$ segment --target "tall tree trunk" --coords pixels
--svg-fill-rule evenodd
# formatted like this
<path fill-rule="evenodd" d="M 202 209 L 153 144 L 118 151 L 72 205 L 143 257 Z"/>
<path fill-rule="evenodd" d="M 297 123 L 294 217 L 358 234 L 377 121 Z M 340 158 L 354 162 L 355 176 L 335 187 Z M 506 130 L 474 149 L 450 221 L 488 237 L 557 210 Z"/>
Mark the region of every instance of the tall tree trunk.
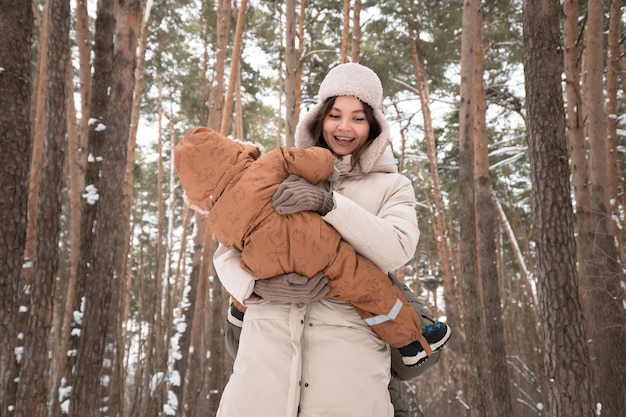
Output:
<path fill-rule="evenodd" d="M 103 0 L 98 3 L 96 23 L 95 22 L 94 70 L 92 79 L 88 147 L 86 151 L 89 155 L 84 182 L 86 186 L 81 207 L 81 214 L 79 258 L 77 267 L 74 305 L 72 309 L 72 327 L 70 334 L 66 366 L 64 372 L 65 377 L 62 387 L 67 396 L 55 396 L 55 401 L 71 414 L 74 404 L 72 400 L 76 395 L 76 391 L 69 392 L 75 385 L 78 376 L 75 372 L 81 341 L 81 332 L 83 328 L 83 315 L 85 311 L 85 293 L 91 273 L 92 263 L 92 251 L 94 240 L 93 228 L 98 207 L 98 196 L 100 185 L 100 173 L 103 154 L 102 151 L 105 132 L 103 128 L 109 100 L 108 95 L 110 80 L 113 51 L 113 37 L 115 25 L 114 10 L 114 0 Z M 55 403 L 53 414 L 60 411 Z"/>
<path fill-rule="evenodd" d="M 525 87 L 529 134 L 528 139 L 533 197 L 533 211 L 537 259 L 538 291 L 542 320 L 545 373 L 548 378 L 548 414 L 554 417 L 578 417 L 595 415 L 595 403 L 593 399 L 589 358 L 585 340 L 582 311 L 577 277 L 573 211 L 571 201 L 564 108 L 561 80 L 563 65 L 560 41 L 560 22 L 561 8 L 558 0 L 525 0 L 523 9 L 524 17 L 523 26 Z"/>
<path fill-rule="evenodd" d="M 80 195 L 84 187 L 87 153 L 86 145 L 89 132 L 89 117 L 91 105 L 92 78 L 91 73 L 91 57 L 89 21 L 87 6 L 87 0 L 76 0 L 76 41 L 79 53 L 79 67 L 78 72 L 80 84 L 79 84 L 81 115 L 78 132 L 78 142 L 72 152 L 77 152 L 76 156 L 70 158 L 71 186 L 72 191 L 70 200 L 71 208 L 71 274 L 75 277 L 77 273 L 79 257 L 80 233 Z"/>
<path fill-rule="evenodd" d="M 70 214 L 70 277 L 62 310 L 64 313 L 60 325 L 61 329 L 58 336 L 60 340 L 58 349 L 59 355 L 53 388 L 53 392 L 57 392 L 61 382 L 61 376 L 65 374 L 72 319 L 72 308 L 75 304 L 76 287 L 80 252 L 81 202 L 81 194 L 84 189 L 87 154 L 87 139 L 89 132 L 89 116 L 91 105 L 91 53 L 88 9 L 86 0 L 77 0 L 75 9 L 76 21 L 76 41 L 79 57 L 79 70 L 78 68 L 81 117 L 76 134 L 72 135 L 69 130 L 72 125 L 68 120 L 68 157 L 70 184 L 69 188 Z M 58 417 L 62 414 L 59 405 L 59 395 L 52 395 L 52 412 L 53 417 Z M 68 94 L 68 118 L 71 108 L 74 113 L 73 121 L 76 113 L 73 101 L 73 94 Z M 70 65 L 68 72 L 68 86 L 73 84 L 73 69 Z"/>
<path fill-rule="evenodd" d="M 620 288 L 623 274 L 618 257 L 615 232 L 617 228 L 613 226 L 611 197 L 613 199 L 610 169 L 615 169 L 609 162 L 611 158 L 609 150 L 611 136 L 607 141 L 604 111 L 603 69 L 604 57 L 603 32 L 604 2 L 600 0 L 589 0 L 588 4 L 587 23 L 585 34 L 587 52 L 586 69 L 585 97 L 588 108 L 588 129 L 590 149 L 589 158 L 589 175 L 591 194 L 591 208 L 594 237 L 594 245 L 592 253 L 585 267 L 585 282 L 587 311 L 589 320 L 588 332 L 592 341 L 591 346 L 597 398 L 602 405 L 602 416 L 616 417 L 623 413 L 626 408 L 626 397 L 623 389 L 626 383 L 626 333 L 623 328 L 626 320 Z"/>
<path fill-rule="evenodd" d="M 608 162 L 610 179 L 609 201 L 611 202 L 611 215 L 615 218 L 619 218 L 620 207 L 619 188 L 620 181 L 623 177 L 618 159 L 618 149 L 617 145 L 619 140 L 617 128 L 619 107 L 618 106 L 618 79 L 620 72 L 619 66 L 620 54 L 620 31 L 622 15 L 622 2 L 617 0 L 612 0 L 611 3 L 608 38 L 607 55 L 607 69 L 606 80 L 607 102 L 607 149 L 609 156 Z M 626 261 L 623 250 L 623 238 L 617 227 L 617 222 L 613 221 L 612 224 L 611 234 L 615 235 L 618 245 L 617 249 L 618 257 L 621 253 L 620 261 L 623 265 Z"/>
<path fill-rule="evenodd" d="M 350 16 L 351 0 L 343 0 L 342 28 L 341 36 L 340 55 L 340 63 L 344 63 L 348 62 L 348 55 L 350 43 Z"/>
<path fill-rule="evenodd" d="M 99 194 L 101 199 L 95 222 L 92 258 L 93 266 L 85 297 L 84 325 L 81 332 L 80 345 L 76 367 L 77 382 L 73 387 L 74 400 L 70 409 L 70 415 L 80 416 L 89 415 L 94 406 L 104 407 L 103 399 L 109 398 L 111 371 L 103 363 L 105 349 L 114 350 L 114 346 L 108 345 L 107 333 L 116 327 L 116 314 L 109 314 L 110 306 L 117 306 L 121 273 L 121 266 L 118 261 L 123 258 L 117 253 L 125 247 L 123 240 L 126 231 L 121 230 L 118 214 L 122 212 L 122 201 L 134 81 L 135 59 L 140 11 L 140 0 L 120 1 L 116 6 L 115 48 L 111 70 L 110 99 L 116 106 L 109 106 L 105 119 L 106 121 L 105 140 L 102 149 L 103 158 Z"/>
<path fill-rule="evenodd" d="M 352 32 L 351 53 L 351 62 L 355 63 L 359 62 L 360 51 L 361 33 L 360 21 L 361 7 L 361 0 L 355 0 L 353 10 Z"/>
<path fill-rule="evenodd" d="M 218 0 L 217 21 L 216 25 L 217 41 L 214 47 L 216 51 L 215 62 L 213 69 L 213 78 L 211 82 L 208 105 L 209 111 L 207 126 L 217 131 L 220 131 L 221 117 L 224 107 L 224 79 L 226 56 L 229 34 L 231 5 L 229 0 Z"/>
<path fill-rule="evenodd" d="M 39 35 L 39 53 L 37 59 L 37 75 L 36 90 L 33 97 L 36 101 L 32 103 L 35 107 L 34 113 L 35 117 L 30 123 L 34 123 L 32 150 L 31 150 L 29 195 L 28 204 L 28 222 L 26 240 L 26 245 L 24 257 L 26 261 L 32 261 L 35 253 L 37 215 L 40 185 L 41 180 L 42 158 L 45 137 L 45 124 L 46 120 L 45 109 L 47 93 L 48 62 L 49 24 L 50 15 L 49 14 L 50 2 L 46 1 L 44 6 L 41 31 Z M 25 269 L 25 285 L 29 285 L 31 270 Z"/>
<path fill-rule="evenodd" d="M 484 84 L 484 59 L 486 52 L 483 48 L 481 12 L 479 9 L 476 22 L 476 36 L 474 54 L 474 67 L 475 71 L 473 88 L 474 110 L 474 176 L 476 221 L 478 249 L 479 272 L 481 277 L 486 342 L 485 361 L 487 365 L 487 380 L 490 391 L 492 416 L 508 416 L 513 415 L 503 324 L 496 244 L 496 219 L 491 184 L 488 151 L 488 141 L 486 121 L 486 102 Z"/>
<path fill-rule="evenodd" d="M 36 228 L 37 222 L 37 212 L 39 204 L 43 153 L 45 139 L 46 105 L 48 82 L 48 55 L 50 7 L 50 2 L 46 0 L 41 13 L 41 23 L 38 38 L 38 50 L 36 74 L 31 105 L 31 127 L 32 141 L 30 145 L 29 193 L 27 207 L 27 223 L 25 247 L 23 257 L 23 267 L 18 292 L 20 306 L 28 306 L 31 301 L 31 295 L 28 289 L 32 287 L 33 273 L 33 262 L 35 257 L 37 232 Z M 25 309 L 19 310 L 15 327 L 18 334 L 26 334 L 28 329 L 29 315 Z M 23 362 L 17 361 L 12 371 L 13 380 L 17 381 Z M 9 385 L 8 397 L 16 397 L 18 385 L 14 383 Z M 32 12 L 38 16 L 39 7 Z"/>
<path fill-rule="evenodd" d="M 144 65 L 148 31 L 147 29 L 151 11 L 150 4 L 146 0 L 142 0 L 143 17 L 139 34 L 132 108 L 127 150 L 127 158 L 123 197 L 123 212 L 120 218 L 121 228 L 125 231 L 124 244 L 125 248 L 121 253 L 122 259 L 115 261 L 121 263 L 122 276 L 126 282 L 123 286 L 127 290 L 130 285 L 132 275 L 128 266 L 128 261 L 133 255 L 125 256 L 132 252 L 131 241 L 131 211 L 133 199 L 133 193 L 135 158 L 135 151 L 137 139 L 137 133 L 144 87 Z M 117 334 L 121 337 L 117 338 L 117 349 L 116 365 L 112 385 L 115 392 L 112 393 L 112 404 L 118 407 L 120 415 L 125 415 L 124 402 L 127 382 L 124 360 L 127 353 L 126 337 L 128 322 L 128 314 L 129 292 L 124 290 L 120 299 Z M 116 383 L 120 380 L 124 383 Z"/>
<path fill-rule="evenodd" d="M 208 110 L 209 104 L 210 84 L 207 80 L 207 76 L 209 64 L 209 49 L 213 47 L 210 42 L 209 32 L 213 26 L 208 18 L 207 13 L 203 13 L 202 18 L 203 36 L 201 72 L 201 84 L 200 88 L 201 102 L 203 104 L 198 110 L 198 114 L 199 120 L 204 121 L 208 124 L 208 117 L 209 119 Z M 221 51 L 217 51 L 216 55 Z"/>
<path fill-rule="evenodd" d="M 253 141 L 254 135 L 250 135 L 250 138 L 245 138 L 244 127 L 244 121 L 242 96 L 241 87 L 241 71 L 238 71 L 236 83 L 235 94 L 235 114 L 236 116 L 234 121 L 233 134 L 234 138 L 240 138 Z"/>
<path fill-rule="evenodd" d="M 215 48 L 217 52 L 214 68 L 212 84 L 209 96 L 209 116 L 208 127 L 221 132 L 221 112 L 224 107 L 224 72 L 230 22 L 231 6 L 229 0 L 220 0 L 218 5 L 217 18 L 217 44 Z M 200 244 L 196 244 L 192 260 L 192 268 L 189 282 L 199 282 L 208 279 L 207 271 L 212 263 L 212 234 L 205 221 L 199 221 L 196 215 L 196 223 L 197 227 L 196 236 L 198 240 L 193 240 Z M 223 368 L 223 362 L 217 353 L 224 341 L 220 341 L 218 345 L 210 345 L 211 355 L 204 366 L 210 368 L 216 377 L 210 379 L 207 383 L 210 396 L 208 400 L 209 415 L 215 415 L 225 383 L 221 377 Z M 195 411 L 197 397 L 187 404 L 189 408 Z M 221 329 L 223 310 L 219 312 L 219 324 Z M 209 302 L 219 304 L 221 309 L 221 300 L 215 299 Z M 222 285 L 217 281 L 218 286 Z M 199 275 L 194 278 L 194 274 Z"/>
<path fill-rule="evenodd" d="M 296 37 L 296 0 L 286 0 L 285 41 L 285 115 L 286 129 L 285 133 L 286 143 L 288 147 L 294 146 L 295 140 L 294 136 L 296 127 L 299 117 L 299 108 L 296 108 L 298 93 L 297 94 L 298 86 L 297 76 L 300 63 L 295 43 Z"/>
<path fill-rule="evenodd" d="M 162 104 L 163 90 L 162 72 L 158 70 L 156 78 L 157 90 L 157 184 L 156 190 L 157 196 L 156 208 L 157 212 L 156 263 L 155 282 L 156 286 L 155 299 L 155 319 L 154 338 L 155 342 L 154 363 L 156 375 L 167 375 L 167 365 L 169 324 L 167 308 L 167 294 L 168 282 L 163 272 L 164 267 L 163 240 L 163 233 L 162 229 L 164 212 L 162 191 L 163 177 L 162 159 L 163 121 L 163 108 Z M 165 378 L 158 378 L 158 382 L 151 390 L 151 404 L 149 410 L 150 414 L 160 415 L 166 398 L 166 390 L 167 386 Z"/>
<path fill-rule="evenodd" d="M 89 122 L 92 100 L 92 83 L 91 46 L 89 24 L 89 17 L 87 5 L 88 0 L 76 0 L 76 43 L 78 48 L 79 60 L 79 69 L 78 69 L 81 112 L 81 117 L 79 127 L 79 168 L 80 176 L 78 180 L 81 190 L 84 186 L 84 183 L 87 159 L 87 144 L 89 133 Z M 76 273 L 78 261 L 78 246 L 73 251 L 77 255 L 73 259 L 73 273 Z M 75 233 L 80 237 L 80 219 L 79 215 L 76 224 L 72 223 L 72 230 L 78 229 Z M 80 203 L 76 209 L 80 209 Z"/>
<path fill-rule="evenodd" d="M 578 21 L 578 0 L 564 0 L 563 5 L 564 21 L 563 25 L 565 86 L 567 101 L 567 130 L 569 137 L 571 168 L 576 206 L 576 224 L 578 232 L 578 240 L 577 251 L 579 263 L 578 270 L 579 275 L 584 277 L 584 269 L 592 250 L 591 199 L 589 190 L 587 150 L 584 126 L 582 95 L 580 84 L 580 49 L 578 45 L 579 38 Z"/>
<path fill-rule="evenodd" d="M 19 304 L 19 284 L 26 239 L 28 188 L 28 178 L 30 158 L 30 115 L 32 79 L 31 72 L 31 44 L 33 32 L 33 12 L 30 2 L 18 0 L 0 0 L 0 25 L 3 29 L 3 34 L 0 38 L 0 54 L 3 58 L 3 72 L 0 78 L 0 130 L 0 146 L 3 150 L 0 154 L 0 335 L 0 404 L 4 405 L 0 410 L 0 417 L 4 417 L 10 414 L 9 407 L 15 405 L 15 399 L 8 396 L 9 386 L 12 386 L 11 392 L 15 393 L 15 376 L 12 371 L 16 367 L 15 352 L 17 338 L 16 323 Z"/>
<path fill-rule="evenodd" d="M 140 318 L 139 339 L 139 344 L 141 347 L 138 351 L 137 372 L 140 376 L 140 383 L 138 389 L 138 395 L 135 400 L 130 415 L 142 417 L 157 415 L 155 414 L 149 414 L 149 407 L 151 399 L 151 381 L 153 376 L 156 377 L 154 373 L 155 368 L 154 364 L 155 340 L 154 334 L 155 326 L 155 314 L 153 310 L 154 306 L 150 307 L 146 301 L 149 300 L 147 293 L 155 291 L 150 291 L 143 285 L 148 282 L 145 271 L 144 258 L 144 247 L 142 244 L 139 252 L 139 271 L 138 275 L 140 288 L 139 293 L 139 309 L 138 313 Z M 140 359 L 143 348 L 143 357 Z M 147 327 L 144 331 L 144 323 Z M 145 339 L 142 338 L 145 332 Z"/>
<path fill-rule="evenodd" d="M 37 111 L 39 91 L 39 61 L 42 55 L 40 49 L 42 45 L 40 43 L 42 35 L 41 35 L 44 31 L 44 23 L 47 25 L 43 18 L 48 15 L 45 13 L 46 7 L 45 3 L 42 10 L 39 4 L 35 0 L 31 0 L 31 4 L 34 24 L 33 31 L 33 41 L 36 42 L 32 47 L 32 56 L 37 62 L 37 66 L 31 76 L 33 77 L 32 82 L 32 89 L 30 113 L 30 125 L 31 137 L 36 130 L 35 125 Z"/>
<path fill-rule="evenodd" d="M 232 119 L 233 105 L 235 94 L 235 89 L 237 85 L 237 80 L 240 73 L 240 69 L 241 53 L 243 41 L 243 32 L 246 20 L 247 0 L 241 0 L 238 12 L 237 20 L 233 43 L 233 48 L 231 60 L 231 66 L 227 91 L 225 98 L 224 111 L 223 109 L 220 131 L 223 135 L 228 135 Z M 242 136 L 240 139 L 244 139 Z"/>
<path fill-rule="evenodd" d="M 42 162 L 41 181 L 41 193 L 37 210 L 36 245 L 31 291 L 30 314 L 26 336 L 22 369 L 21 367 L 15 415 L 21 417 L 43 417 L 46 412 L 48 399 L 47 372 L 49 368 L 48 337 L 52 325 L 55 278 L 58 271 L 58 245 L 60 233 L 61 200 L 67 127 L 66 110 L 66 94 L 69 89 L 66 85 L 69 56 L 70 5 L 68 0 L 51 0 L 49 9 L 50 29 L 50 40 L 47 52 L 47 88 L 46 101 L 45 143 Z"/>
<path fill-rule="evenodd" d="M 198 274 L 191 275 L 181 274 L 180 268 L 177 268 L 176 275 L 177 282 L 182 275 L 184 279 L 182 295 L 179 302 L 179 308 L 184 328 L 180 335 L 179 344 L 180 355 L 174 359 L 173 369 L 177 372 L 180 382 L 178 385 L 174 384 L 171 389 L 178 401 L 178 410 L 176 410 L 177 415 L 182 416 L 187 416 L 191 415 L 187 399 L 187 391 L 192 388 L 189 382 L 194 379 L 191 374 L 197 375 L 198 373 L 194 367 L 190 366 L 193 357 L 197 357 L 200 353 L 194 345 L 192 350 L 191 335 L 196 329 L 193 326 L 196 308 L 196 304 L 198 292 L 198 282 L 189 282 L 188 279 L 194 277 L 197 279 Z M 179 254 L 179 260 L 186 256 L 186 251 L 187 233 L 183 232 Z M 189 207 L 185 206 L 184 210 L 182 230 L 186 231 L 190 217 L 190 211 Z M 188 375 L 189 369 L 193 370 Z M 198 387 L 194 384 L 193 389 Z"/>
<path fill-rule="evenodd" d="M 207 281 L 209 293 L 207 307 L 210 312 L 210 320 L 208 324 L 210 356 L 208 363 L 208 367 L 211 371 L 210 376 L 210 385 L 211 389 L 210 394 L 208 415 L 215 415 L 218 408 L 220 399 L 227 381 L 227 375 L 230 374 L 231 369 L 226 370 L 226 358 L 228 355 L 225 349 L 223 334 L 225 322 L 224 315 L 227 305 L 228 296 L 225 290 L 217 278 L 213 267 L 213 263 L 205 261 L 199 278 Z M 207 225 L 204 247 L 203 259 L 207 260 L 211 259 L 218 241 L 206 239 L 213 234 L 211 230 Z"/>
<path fill-rule="evenodd" d="M 181 364 L 181 366 L 187 366 L 189 371 L 188 380 L 185 388 L 183 400 L 185 405 L 184 414 L 189 417 L 194 416 L 197 406 L 198 393 L 201 389 L 200 384 L 200 375 L 203 361 L 200 338 L 203 333 L 201 323 L 203 318 L 202 309 L 205 307 L 204 296 L 206 289 L 206 277 L 201 275 L 202 255 L 202 251 L 194 250 L 191 261 L 192 268 L 187 279 L 190 290 L 188 295 L 193 305 L 193 311 L 186 312 L 191 315 L 187 322 L 189 328 L 189 340 L 183 341 L 193 347 L 193 352 L 189 351 L 187 364 Z M 195 234 L 193 238 L 194 248 L 204 248 L 205 242 L 205 235 L 207 232 L 206 217 L 196 212 L 195 213 L 196 227 Z"/>
<path fill-rule="evenodd" d="M 475 98 L 473 94 L 474 83 L 481 81 L 475 79 L 475 49 L 482 47 L 478 41 L 476 24 L 480 11 L 480 0 L 469 0 L 464 2 L 463 7 L 461 50 L 461 81 L 460 92 L 461 98 L 459 120 L 459 184 L 460 230 L 462 294 L 463 303 L 464 325 L 466 340 L 467 381 L 465 389 L 471 417 L 491 416 L 487 402 L 485 381 L 487 364 L 483 361 L 486 350 L 485 341 L 485 326 L 480 293 L 480 283 L 478 265 L 476 223 L 474 181 L 474 152 Z"/>
<path fill-rule="evenodd" d="M 276 118 L 275 116 L 277 130 L 276 137 L 276 146 L 283 146 L 284 142 L 283 140 L 284 128 L 284 119 L 282 115 L 284 106 L 284 61 L 282 51 L 278 53 L 280 58 L 277 67 L 277 107 Z M 272 9 L 276 15 L 277 24 L 279 28 L 283 28 L 283 21 L 282 4 L 275 2 Z M 301 13 L 299 22 L 300 24 L 298 28 L 299 32 L 299 36 L 302 36 L 304 28 L 302 24 L 304 18 Z M 280 37 L 278 41 L 282 43 L 282 37 Z M 303 3 L 306 3 L 306 0 L 302 0 Z"/>
<path fill-rule="evenodd" d="M 76 277 L 73 261 L 78 259 L 77 253 L 79 244 L 80 208 L 80 190 L 78 186 L 79 180 L 78 144 L 75 103 L 73 94 L 67 94 L 67 149 L 66 168 L 69 172 L 69 184 L 68 191 L 70 203 L 70 244 L 71 252 L 70 271 L 66 286 L 58 285 L 56 291 L 59 292 L 65 289 L 65 294 L 54 298 L 59 305 L 55 306 L 55 314 L 53 327 L 51 335 L 57 340 L 51 342 L 53 359 L 50 370 L 51 386 L 51 392 L 57 392 L 61 382 L 61 376 L 65 369 L 67 358 L 67 349 L 69 342 L 69 334 L 71 322 L 71 311 L 74 301 Z M 68 64 L 66 85 L 72 92 L 74 70 L 72 66 Z M 54 415 L 55 406 L 59 404 L 53 395 L 49 400 L 52 407 L 51 415 Z M 60 317 L 55 316 L 60 312 Z M 78 230 L 73 229 L 77 226 Z"/>
<path fill-rule="evenodd" d="M 304 42 L 305 36 L 305 30 L 307 26 L 307 18 L 306 14 L 307 8 L 307 0 L 300 0 L 300 9 L 298 19 L 298 37 L 299 41 L 297 47 L 297 51 L 298 63 L 296 71 L 295 82 L 296 83 L 294 104 L 299 120 L 299 115 L 301 107 L 302 97 L 302 75 L 303 67 L 301 62 L 305 46 Z"/>
<path fill-rule="evenodd" d="M 450 245 L 446 222 L 445 209 L 439 176 L 439 170 L 435 135 L 430 108 L 430 94 L 427 79 L 426 70 L 418 55 L 417 45 L 418 39 L 410 24 L 408 29 L 412 40 L 411 45 L 411 51 L 417 87 L 419 96 L 424 127 L 424 139 L 429 162 L 429 171 L 432 183 L 434 204 L 433 213 L 433 226 L 441 276 L 443 283 L 443 295 L 446 313 L 446 323 L 451 326 L 455 333 L 448 343 L 446 349 L 450 351 L 452 356 L 461 358 L 465 349 L 461 321 L 461 313 L 458 302 L 459 298 L 455 284 L 456 279 L 450 251 Z M 465 364 L 460 360 L 450 364 L 456 369 L 451 374 L 456 380 L 456 385 L 460 388 L 464 380 L 463 376 Z"/>

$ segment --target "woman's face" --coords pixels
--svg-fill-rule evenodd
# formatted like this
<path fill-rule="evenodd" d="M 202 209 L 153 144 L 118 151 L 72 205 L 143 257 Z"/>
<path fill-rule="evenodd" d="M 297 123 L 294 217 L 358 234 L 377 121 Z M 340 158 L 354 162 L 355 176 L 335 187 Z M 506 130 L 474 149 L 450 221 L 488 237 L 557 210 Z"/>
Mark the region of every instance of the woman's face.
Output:
<path fill-rule="evenodd" d="M 323 136 L 326 143 L 333 153 L 340 156 L 348 155 L 353 153 L 366 143 L 370 131 L 370 127 L 365 115 L 364 104 L 355 97 L 349 96 L 339 96 L 335 98 L 333 107 L 325 117 L 323 121 Z"/>

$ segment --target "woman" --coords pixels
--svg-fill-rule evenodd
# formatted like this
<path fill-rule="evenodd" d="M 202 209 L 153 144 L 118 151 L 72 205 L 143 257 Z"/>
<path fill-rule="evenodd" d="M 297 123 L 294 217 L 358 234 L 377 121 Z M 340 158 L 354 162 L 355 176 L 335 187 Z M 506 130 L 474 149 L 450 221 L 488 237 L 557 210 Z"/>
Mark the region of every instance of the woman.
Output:
<path fill-rule="evenodd" d="M 258 282 L 240 268 L 240 253 L 220 246 L 214 258 L 216 270 L 226 289 L 247 307 L 233 374 L 224 391 L 217 415 L 223 417 L 346 417 L 353 416 L 392 417 L 393 411 L 388 392 L 390 378 L 390 348 L 375 335 L 350 304 L 327 298 L 309 304 L 274 301 L 259 298 L 254 292 L 268 294 L 257 287 L 277 279 L 281 287 L 280 277 Z M 415 195 L 410 181 L 400 174 L 388 144 L 389 128 L 382 112 L 382 87 L 378 76 L 368 68 L 358 64 L 342 64 L 331 70 L 321 84 L 319 94 L 320 103 L 302 118 L 296 130 L 296 147 L 324 146 L 336 155 L 340 175 L 333 190 L 324 190 L 302 181 L 285 182 L 275 196 L 274 206 L 278 212 L 286 214 L 304 210 L 318 211 L 356 250 L 384 271 L 392 271 L 408 262 L 413 256 L 419 236 L 415 210 Z M 450 335 L 446 325 L 440 338 L 442 346 Z"/>

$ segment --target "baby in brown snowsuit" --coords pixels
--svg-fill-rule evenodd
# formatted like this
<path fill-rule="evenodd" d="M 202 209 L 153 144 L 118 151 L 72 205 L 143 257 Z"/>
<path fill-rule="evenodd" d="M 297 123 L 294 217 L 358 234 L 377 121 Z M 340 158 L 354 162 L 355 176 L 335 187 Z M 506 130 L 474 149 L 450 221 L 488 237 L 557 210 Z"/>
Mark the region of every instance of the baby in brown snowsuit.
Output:
<path fill-rule="evenodd" d="M 259 280 L 294 272 L 310 278 L 322 270 L 329 279 L 330 292 L 326 296 L 351 303 L 363 318 L 385 317 L 380 323 L 369 325 L 380 338 L 394 347 L 401 348 L 418 343 L 428 356 L 431 352 L 431 347 L 422 334 L 419 315 L 387 275 L 366 258 L 356 253 L 353 247 L 342 239 L 340 234 L 323 220 L 317 212 L 305 211 L 284 215 L 277 213 L 272 206 L 272 197 L 282 182 L 291 175 L 298 175 L 316 186 L 334 173 L 334 157 L 328 149 L 315 147 L 305 149 L 279 147 L 262 155 L 258 148 L 248 143 L 232 140 L 208 128 L 196 126 L 175 146 L 175 165 L 188 202 L 192 207 L 208 213 L 208 223 L 220 244 L 241 251 L 241 266 Z"/>

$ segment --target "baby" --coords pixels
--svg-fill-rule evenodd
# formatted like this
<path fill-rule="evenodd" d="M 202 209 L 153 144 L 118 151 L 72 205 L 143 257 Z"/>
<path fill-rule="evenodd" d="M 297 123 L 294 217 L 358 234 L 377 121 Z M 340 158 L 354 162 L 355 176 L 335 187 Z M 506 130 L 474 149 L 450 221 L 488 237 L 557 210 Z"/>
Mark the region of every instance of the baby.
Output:
<path fill-rule="evenodd" d="M 330 292 L 326 296 L 351 303 L 364 320 L 381 339 L 400 350 L 406 365 L 419 365 L 435 350 L 440 349 L 448 340 L 451 330 L 443 323 L 436 323 L 423 334 L 419 316 L 388 276 L 341 238 L 340 234 L 315 212 L 305 211 L 284 215 L 277 214 L 272 205 L 272 197 L 281 183 L 291 175 L 296 175 L 316 185 L 332 176 L 334 172 L 334 157 L 328 149 L 315 147 L 305 149 L 277 147 L 261 156 L 261 149 L 251 144 L 232 140 L 206 127 L 195 127 L 175 146 L 175 164 L 187 201 L 192 208 L 208 213 L 208 221 L 212 231 L 220 244 L 240 250 L 242 267 L 259 280 L 294 272 L 307 277 L 312 277 L 322 270 L 329 279 Z"/>

